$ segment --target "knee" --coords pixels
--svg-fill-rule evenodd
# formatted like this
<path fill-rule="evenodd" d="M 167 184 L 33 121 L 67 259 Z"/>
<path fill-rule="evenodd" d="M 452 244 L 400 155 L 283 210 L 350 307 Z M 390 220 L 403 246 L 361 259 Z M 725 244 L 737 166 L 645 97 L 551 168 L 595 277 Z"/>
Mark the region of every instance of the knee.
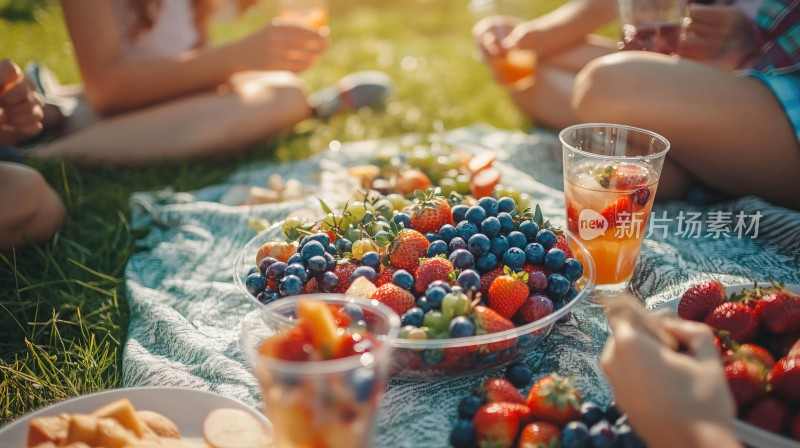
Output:
<path fill-rule="evenodd" d="M 2 211 L 0 226 L 9 235 L 18 235 L 22 238 L 14 244 L 21 244 L 28 240 L 39 241 L 49 238 L 60 226 L 63 219 L 64 211 L 63 204 L 57 194 L 53 191 L 39 172 L 26 166 L 18 165 L 4 165 L 0 171 L 6 176 L 4 183 L 3 201 L 6 205 Z"/>
<path fill-rule="evenodd" d="M 641 94 L 645 91 L 647 80 L 642 70 L 642 55 L 637 52 L 620 52 L 598 58 L 586 65 L 577 75 L 575 81 L 575 86 L 571 100 L 571 107 L 580 120 L 587 122 L 611 122 L 625 124 L 634 119 L 635 112 L 642 109 L 636 106 L 641 103 Z"/>

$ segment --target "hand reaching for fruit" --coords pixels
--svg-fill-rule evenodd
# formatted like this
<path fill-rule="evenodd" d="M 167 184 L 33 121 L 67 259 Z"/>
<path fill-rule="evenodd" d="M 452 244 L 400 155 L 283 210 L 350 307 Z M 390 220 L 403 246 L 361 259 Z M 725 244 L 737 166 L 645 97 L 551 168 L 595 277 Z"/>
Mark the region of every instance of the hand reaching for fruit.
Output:
<path fill-rule="evenodd" d="M 663 329 L 674 337 L 686 349 L 683 353 L 671 350 L 626 320 L 611 320 L 614 335 L 607 343 L 599 361 L 613 386 L 619 407 L 627 412 L 630 421 L 650 447 L 741 447 L 729 428 L 735 414 L 734 403 L 722 370 L 719 352 L 713 341 L 713 334 L 707 326 L 677 319 L 664 319 L 661 323 Z"/>

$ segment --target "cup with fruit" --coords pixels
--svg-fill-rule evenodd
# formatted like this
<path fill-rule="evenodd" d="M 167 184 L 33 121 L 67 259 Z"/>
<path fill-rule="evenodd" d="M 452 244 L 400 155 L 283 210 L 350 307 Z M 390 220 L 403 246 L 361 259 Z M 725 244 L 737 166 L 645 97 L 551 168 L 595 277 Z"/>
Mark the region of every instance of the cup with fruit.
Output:
<path fill-rule="evenodd" d="M 299 296 L 276 301 L 247 316 L 243 324 L 241 341 L 260 385 L 267 415 L 275 427 L 275 447 L 282 448 L 314 446 L 325 447 L 371 447 L 374 421 L 389 365 L 392 346 L 388 343 L 396 336 L 399 326 L 399 318 L 391 309 L 379 303 L 340 295 L 319 295 Z"/>

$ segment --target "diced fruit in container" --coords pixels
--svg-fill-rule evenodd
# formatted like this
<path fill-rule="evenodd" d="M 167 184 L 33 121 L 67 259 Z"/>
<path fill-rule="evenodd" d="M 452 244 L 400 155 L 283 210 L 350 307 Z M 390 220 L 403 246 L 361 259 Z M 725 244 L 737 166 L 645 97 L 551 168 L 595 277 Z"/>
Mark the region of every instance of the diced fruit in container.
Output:
<path fill-rule="evenodd" d="M 374 293 L 378 288 L 371 282 L 367 278 L 363 277 L 359 277 L 355 279 L 344 294 L 356 296 L 369 299 Z"/>
<path fill-rule="evenodd" d="M 322 302 L 319 301 L 300 299 L 297 304 L 297 317 L 303 321 L 313 344 L 322 354 L 325 359 L 331 359 L 335 354 L 336 345 L 339 338 L 338 328 L 335 322 L 334 317 L 329 308 Z"/>
<path fill-rule="evenodd" d="M 144 425 L 138 417 L 131 402 L 127 399 L 121 399 L 108 404 L 95 411 L 92 415 L 98 418 L 111 418 L 119 422 L 123 427 L 132 431 L 140 438 L 145 434 L 145 429 Z"/>
<path fill-rule="evenodd" d="M 297 246 L 291 243 L 281 242 L 267 242 L 260 247 L 257 253 L 255 262 L 256 266 L 264 257 L 271 257 L 285 263 L 293 255 L 297 252 Z"/>

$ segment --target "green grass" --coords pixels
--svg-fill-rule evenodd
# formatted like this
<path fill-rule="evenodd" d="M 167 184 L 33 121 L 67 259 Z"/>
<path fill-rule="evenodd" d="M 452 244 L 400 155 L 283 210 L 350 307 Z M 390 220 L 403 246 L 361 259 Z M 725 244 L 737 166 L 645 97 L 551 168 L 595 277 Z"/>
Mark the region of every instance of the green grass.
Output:
<path fill-rule="evenodd" d="M 317 66 L 303 75 L 312 90 L 321 87 L 354 70 L 379 69 L 389 73 L 396 82 L 394 98 L 383 112 L 363 111 L 322 123 L 303 123 L 296 134 L 266 142 L 247 154 L 227 160 L 184 163 L 162 163 L 144 168 L 85 170 L 67 163 L 47 163 L 37 165 L 67 204 L 67 217 L 63 229 L 49 244 L 0 253 L 0 423 L 26 412 L 64 398 L 118 386 L 120 378 L 120 360 L 128 319 L 123 270 L 139 236 L 129 228 L 127 200 L 131 192 L 172 186 L 176 190 L 191 190 L 219 182 L 243 163 L 255 160 L 283 160 L 323 150 L 331 140 L 347 141 L 431 131 L 437 122 L 450 129 L 482 121 L 501 128 L 527 128 L 530 124 L 514 109 L 503 90 L 492 83 L 485 68 L 477 60 L 469 32 L 473 19 L 461 0 L 332 0 L 332 46 Z M 58 5 L 50 0 L 0 0 L 0 34 L 3 38 L 3 56 L 23 64 L 30 60 L 43 60 L 65 82 L 76 82 L 80 79 Z M 214 25 L 214 36 L 219 41 L 236 39 L 269 20 L 263 11 L 251 13 L 240 22 Z M 531 1 L 537 15 L 555 7 L 561 0 Z"/>

